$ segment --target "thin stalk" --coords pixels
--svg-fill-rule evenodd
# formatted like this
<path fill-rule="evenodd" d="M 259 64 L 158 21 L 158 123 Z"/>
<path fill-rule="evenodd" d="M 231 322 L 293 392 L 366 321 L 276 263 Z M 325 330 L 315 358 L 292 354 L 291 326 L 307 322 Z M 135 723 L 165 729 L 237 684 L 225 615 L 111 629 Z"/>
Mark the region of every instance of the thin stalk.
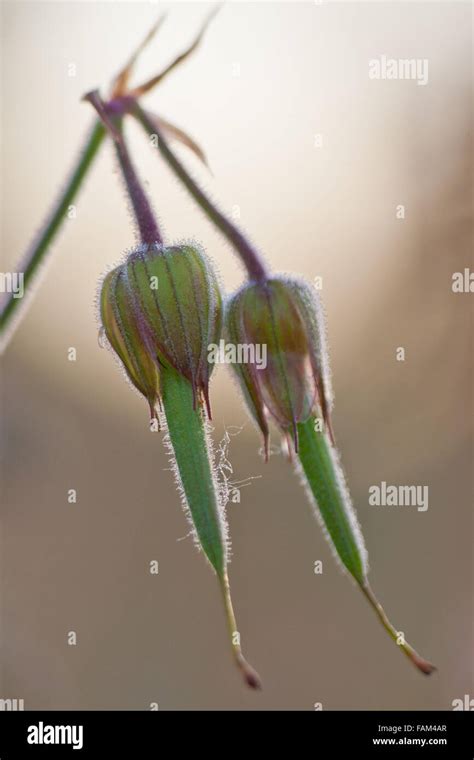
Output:
<path fill-rule="evenodd" d="M 163 407 L 167 422 L 170 442 L 174 453 L 175 473 L 179 486 L 182 490 L 184 504 L 189 511 L 198 541 L 217 576 L 223 597 L 234 658 L 247 684 L 253 688 L 260 688 L 260 678 L 243 657 L 233 609 L 227 572 L 227 552 L 224 516 L 217 499 L 215 482 L 211 464 L 206 430 L 201 410 L 193 408 L 193 391 L 189 381 L 170 368 L 160 368 L 160 379 Z"/>
<path fill-rule="evenodd" d="M 361 589 L 373 609 L 377 615 L 383 626 L 390 636 L 401 649 L 411 662 L 421 671 L 427 675 L 431 674 L 437 668 L 420 656 L 404 639 L 403 635 L 398 632 L 391 623 L 381 605 L 378 601 L 367 581 Z"/>
<path fill-rule="evenodd" d="M 119 163 L 129 198 L 138 227 L 141 242 L 145 244 L 161 243 L 163 242 L 156 219 L 147 196 L 143 189 L 134 165 L 131 159 L 123 133 L 123 114 L 107 108 L 98 91 L 94 90 L 86 94 L 82 99 L 92 104 L 105 128 L 114 142 Z"/>
<path fill-rule="evenodd" d="M 125 141 L 122 139 L 115 143 L 116 152 L 128 192 L 138 226 L 141 240 L 144 243 L 150 244 L 155 243 L 162 244 L 163 241 L 150 204 L 143 190 L 132 162 Z"/>
<path fill-rule="evenodd" d="M 153 118 L 136 103 L 132 113 L 143 127 L 148 135 L 154 135 L 158 137 L 157 146 L 161 154 L 175 174 L 211 221 L 221 232 L 237 251 L 247 269 L 250 279 L 257 281 L 263 281 L 267 276 L 267 271 L 264 262 L 256 249 L 247 239 L 234 223 L 227 218 L 215 205 L 193 178 L 189 174 L 170 147 Z"/>
<path fill-rule="evenodd" d="M 231 640 L 232 650 L 235 661 L 238 667 L 242 673 L 245 681 L 249 687 L 257 690 L 262 688 L 262 684 L 259 675 L 247 661 L 243 655 L 240 642 L 240 633 L 238 632 L 236 620 L 233 608 L 228 577 L 226 569 L 223 577 L 219 579 L 220 586 L 223 596 L 228 628 Z"/>
<path fill-rule="evenodd" d="M 299 442 L 298 457 L 315 503 L 315 508 L 323 523 L 342 563 L 353 577 L 389 635 L 418 669 L 427 675 L 436 670 L 434 666 L 423 658 L 405 641 L 402 633 L 397 631 L 390 622 L 372 590 L 367 579 L 368 568 L 367 554 L 342 471 L 336 449 L 332 446 L 327 433 L 315 430 L 314 419 L 310 419 L 297 425 Z"/>
<path fill-rule="evenodd" d="M 96 156 L 105 136 L 105 129 L 98 120 L 89 132 L 82 150 L 63 191 L 60 194 L 50 214 L 44 223 L 40 231 L 18 266 L 18 271 L 24 273 L 24 282 L 25 296 L 22 300 L 14 298 L 12 294 L 5 294 L 0 310 L 0 336 L 2 336 L 2 348 L 6 346 L 25 311 L 24 307 L 35 276 L 40 265 L 45 261 L 51 245 L 67 216 L 68 207 L 72 204 Z"/>

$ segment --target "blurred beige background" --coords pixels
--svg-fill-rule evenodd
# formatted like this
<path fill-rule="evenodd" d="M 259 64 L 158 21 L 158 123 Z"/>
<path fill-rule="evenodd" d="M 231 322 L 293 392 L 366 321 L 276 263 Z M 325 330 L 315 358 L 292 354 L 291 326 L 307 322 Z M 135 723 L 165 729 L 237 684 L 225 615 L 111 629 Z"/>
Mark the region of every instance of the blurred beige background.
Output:
<path fill-rule="evenodd" d="M 290 466 L 277 454 L 266 467 L 257 454 L 260 442 L 226 368 L 219 368 L 212 387 L 217 442 L 227 426 L 245 426 L 229 448 L 235 480 L 256 476 L 229 510 L 233 550 L 231 583 L 245 651 L 265 682 L 262 694 L 247 693 L 231 662 L 216 582 L 190 540 L 178 541 L 188 530 L 159 437 L 148 432 L 146 405 L 128 389 L 110 354 L 98 347 L 94 301 L 99 277 L 133 242 L 133 233 L 109 143 L 105 146 L 51 259 L 43 282 L 3 361 L 2 698 L 24 698 L 26 708 L 146 709 L 154 701 L 163 709 L 312 709 L 316 701 L 326 709 L 451 709 L 452 701 L 472 692 L 472 379 L 472 295 L 451 293 L 451 274 L 472 266 L 471 7 L 462 3 L 268 3 L 227 3 L 217 15 L 198 54 L 147 99 L 148 106 L 188 130 L 206 150 L 214 177 L 178 147 L 188 166 L 227 211 L 240 209 L 240 221 L 276 269 L 323 277 L 336 396 L 335 425 L 349 482 L 370 553 L 372 583 L 398 629 L 440 669 L 431 679 L 422 678 L 396 650 L 359 593 L 337 568 Z M 106 84 L 164 7 L 171 9 L 165 26 L 139 62 L 136 81 L 155 73 L 190 41 L 210 6 L 202 3 L 2 3 L 2 271 L 14 268 L 64 179 L 93 114 L 79 99 L 86 90 Z M 133 151 L 170 240 L 197 237 L 217 263 L 229 291 L 242 281 L 243 273 L 230 250 L 151 151 L 137 126 L 129 125 Z M 381 482 L 429 485 L 429 510 L 368 506 L 368 487 Z M 429 59 L 429 83 L 368 80 L 368 60 L 380 56 Z M 78 504 L 67 504 L 67 490 L 77 488 Z M 67 631 L 77 631 L 77 647 L 67 646 Z M 395 361 L 396 347 L 405 346 L 406 362 Z M 147 572 L 152 559 L 159 560 L 159 576 Z M 77 348 L 77 362 L 66 360 L 69 346 Z M 406 219 L 396 219 L 396 205 L 406 206 Z M 323 575 L 312 573 L 317 559 L 323 560 Z"/>

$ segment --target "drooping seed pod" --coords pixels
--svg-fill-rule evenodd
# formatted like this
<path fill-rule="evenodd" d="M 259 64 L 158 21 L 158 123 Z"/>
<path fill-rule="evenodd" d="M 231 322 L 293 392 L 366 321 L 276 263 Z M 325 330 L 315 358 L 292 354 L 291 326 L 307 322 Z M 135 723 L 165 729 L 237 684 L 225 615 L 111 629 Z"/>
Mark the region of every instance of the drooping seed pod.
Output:
<path fill-rule="evenodd" d="M 237 344 L 263 344 L 266 348 L 266 366 L 257 366 L 255 362 L 233 365 L 243 388 L 250 409 L 264 436 L 265 450 L 268 450 L 268 414 L 272 416 L 284 434 L 292 433 L 295 450 L 298 450 L 298 424 L 310 418 L 319 404 L 323 419 L 332 436 L 330 417 L 331 396 L 329 375 L 325 350 L 324 326 L 321 308 L 315 293 L 311 294 L 305 283 L 281 277 L 272 277 L 260 282 L 251 282 L 239 290 L 229 301 L 226 313 L 226 329 L 231 342 Z"/>
<path fill-rule="evenodd" d="M 322 307 L 316 292 L 305 281 L 278 277 L 271 277 L 247 284 L 229 301 L 226 314 L 226 328 L 230 340 L 236 343 L 266 344 L 267 350 L 267 366 L 258 368 L 255 363 L 233 365 L 243 388 L 246 400 L 264 436 L 266 452 L 268 449 L 268 414 L 285 434 L 292 430 L 295 450 L 298 456 L 296 466 L 306 484 L 312 506 L 338 559 L 357 583 L 391 637 L 420 671 L 429 675 L 435 667 L 419 655 L 394 628 L 374 594 L 368 580 L 368 559 L 365 545 L 335 445 L 330 418 L 332 396 Z M 318 407 L 325 425 L 316 425 L 322 418 L 314 419 Z"/>
<path fill-rule="evenodd" d="M 201 394 L 210 415 L 208 386 L 213 364 L 207 362 L 208 344 L 219 341 L 222 319 L 222 301 L 217 279 L 207 259 L 198 246 L 189 244 L 166 247 L 160 243 L 142 244 L 130 253 L 125 262 L 104 277 L 101 294 L 101 317 L 109 342 L 121 360 L 132 383 L 147 398 L 152 410 L 158 398 L 166 419 L 168 433 L 167 442 L 175 477 L 196 542 L 217 575 L 221 588 L 234 658 L 247 684 L 252 688 L 260 688 L 260 678 L 243 656 L 231 599 L 228 572 L 228 532 L 225 514 L 225 500 L 218 486 L 210 436 L 200 408 Z"/>
<path fill-rule="evenodd" d="M 222 323 L 222 300 L 216 276 L 206 256 L 199 246 L 191 243 L 165 246 L 148 199 L 140 183 L 121 131 L 121 121 L 116 118 L 111 120 L 97 92 L 88 96 L 115 140 L 118 158 L 140 234 L 141 244 L 130 253 L 124 263 L 104 278 L 101 294 L 101 318 L 110 343 L 120 358 L 131 381 L 148 400 L 153 415 L 157 397 L 166 420 L 168 432 L 166 440 L 177 485 L 196 542 L 217 575 L 223 598 L 233 655 L 247 685 L 255 689 L 261 686 L 259 676 L 244 658 L 232 603 L 228 573 L 228 532 L 225 514 L 226 499 L 218 483 L 209 431 L 201 407 L 204 401 L 210 419 L 209 380 L 213 365 L 207 361 L 209 345 L 219 341 Z"/>
<path fill-rule="evenodd" d="M 124 263 L 107 274 L 103 281 L 100 300 L 101 318 L 108 340 L 120 359 L 131 382 L 147 399 L 152 411 L 158 401 L 164 410 L 174 456 L 175 472 L 199 544 L 219 577 L 225 578 L 227 559 L 227 530 L 223 508 L 216 497 L 210 447 L 200 408 L 200 391 L 209 410 L 208 384 L 213 365 L 207 362 L 207 346 L 219 339 L 222 321 L 222 300 L 217 279 L 209 262 L 200 248 L 194 244 L 168 246 L 158 243 L 140 245 L 129 253 Z"/>

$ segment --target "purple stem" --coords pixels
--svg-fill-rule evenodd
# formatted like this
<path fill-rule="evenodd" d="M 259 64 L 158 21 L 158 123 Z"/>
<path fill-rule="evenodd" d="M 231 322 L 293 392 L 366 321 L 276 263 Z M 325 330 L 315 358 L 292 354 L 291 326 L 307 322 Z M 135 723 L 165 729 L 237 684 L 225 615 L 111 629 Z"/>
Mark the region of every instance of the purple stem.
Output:
<path fill-rule="evenodd" d="M 129 154 L 125 141 L 123 138 L 115 144 L 118 158 L 127 189 L 137 222 L 139 229 L 141 241 L 146 244 L 151 244 L 155 243 L 162 244 L 163 242 L 155 217 L 148 199 L 141 185 L 136 171 Z"/>
<path fill-rule="evenodd" d="M 83 99 L 91 103 L 114 142 L 122 173 L 127 189 L 139 230 L 141 242 L 145 244 L 163 243 L 159 228 L 149 201 L 143 189 L 132 161 L 122 132 L 123 116 L 130 106 L 130 99 L 125 97 L 116 99 L 105 104 L 98 91 L 94 90 L 86 94 Z"/>

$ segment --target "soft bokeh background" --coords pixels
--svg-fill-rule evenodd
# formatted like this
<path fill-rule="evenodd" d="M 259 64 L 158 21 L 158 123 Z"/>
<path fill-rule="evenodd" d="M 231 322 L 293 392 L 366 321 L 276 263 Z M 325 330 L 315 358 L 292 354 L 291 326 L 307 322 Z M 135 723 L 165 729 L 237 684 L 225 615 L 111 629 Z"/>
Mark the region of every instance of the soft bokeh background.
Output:
<path fill-rule="evenodd" d="M 335 425 L 349 482 L 369 549 L 372 583 L 397 626 L 440 670 L 430 679 L 422 678 L 395 649 L 359 593 L 337 567 L 289 464 L 278 454 L 265 466 L 258 455 L 259 441 L 226 368 L 220 368 L 211 387 L 218 442 L 228 426 L 244 426 L 229 448 L 235 479 L 254 478 L 228 510 L 234 551 L 230 577 L 245 651 L 265 680 L 261 695 L 246 692 L 231 662 L 216 582 L 189 540 L 177 541 L 188 532 L 159 437 L 148 432 L 146 405 L 128 389 L 110 354 L 98 347 L 94 300 L 99 276 L 133 244 L 133 235 L 110 145 L 106 145 L 77 203 L 77 219 L 68 221 L 35 299 L 2 363 L 3 427 L 2 698 L 24 698 L 26 708 L 146 709 L 154 701 L 162 708 L 311 709 L 316 701 L 326 709 L 450 709 L 453 700 L 472 693 L 472 295 L 451 293 L 451 274 L 472 265 L 471 7 L 461 3 L 268 3 L 226 3 L 196 55 L 147 100 L 150 107 L 189 130 L 207 151 L 214 177 L 178 148 L 191 170 L 228 212 L 240 210 L 240 222 L 265 253 L 273 268 L 323 276 L 336 396 Z M 137 81 L 154 73 L 190 41 L 210 6 L 199 3 L 7 3 L 2 4 L 3 171 L 2 270 L 13 269 L 66 175 L 93 113 L 80 95 L 109 80 L 164 7 L 171 10 L 165 26 L 139 62 Z M 243 273 L 232 254 L 131 123 L 132 149 L 170 240 L 194 236 L 202 242 L 217 263 L 229 291 L 242 281 Z M 429 84 L 423 88 L 412 81 L 369 81 L 367 60 L 380 56 L 429 59 Z M 429 510 L 368 506 L 368 487 L 381 482 L 429 485 Z M 67 646 L 67 631 L 77 631 L 77 647 Z M 77 488 L 78 503 L 68 505 L 67 490 Z M 395 361 L 396 347 L 405 346 L 406 362 Z M 152 559 L 159 560 L 159 576 L 147 572 Z M 405 221 L 394 216 L 398 203 L 406 206 Z M 66 360 L 70 346 L 77 348 L 77 362 Z M 323 560 L 323 575 L 312 573 L 317 559 Z"/>

